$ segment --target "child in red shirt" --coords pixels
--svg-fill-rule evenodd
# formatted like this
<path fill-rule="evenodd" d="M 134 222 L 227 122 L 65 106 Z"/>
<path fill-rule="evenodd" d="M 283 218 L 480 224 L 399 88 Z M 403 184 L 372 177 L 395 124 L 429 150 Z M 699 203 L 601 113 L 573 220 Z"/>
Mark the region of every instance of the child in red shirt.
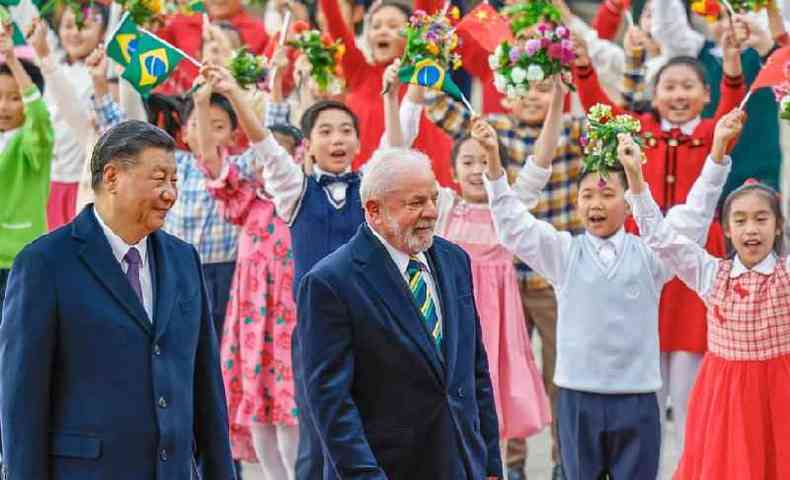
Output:
<path fill-rule="evenodd" d="M 371 54 L 367 56 L 356 45 L 355 37 L 344 21 L 337 0 L 321 0 L 321 9 L 327 20 L 330 35 L 343 41 L 346 51 L 342 61 L 347 90 L 346 103 L 359 119 L 361 148 L 353 164 L 353 168 L 357 169 L 364 164 L 378 147 L 384 131 L 384 107 L 381 93 L 382 77 L 388 65 L 402 55 L 406 40 L 398 34 L 408 21 L 410 13 L 406 7 L 396 3 L 382 2 L 371 7 L 365 20 L 364 41 Z M 432 160 L 434 173 L 441 185 L 448 186 L 453 183 L 450 162 L 451 139 L 423 115 L 420 122 L 419 134 L 413 146 L 427 155 Z M 428 11 L 432 8 L 427 0 L 416 0 L 415 8 Z M 405 94 L 406 86 L 401 86 L 401 95 Z"/>

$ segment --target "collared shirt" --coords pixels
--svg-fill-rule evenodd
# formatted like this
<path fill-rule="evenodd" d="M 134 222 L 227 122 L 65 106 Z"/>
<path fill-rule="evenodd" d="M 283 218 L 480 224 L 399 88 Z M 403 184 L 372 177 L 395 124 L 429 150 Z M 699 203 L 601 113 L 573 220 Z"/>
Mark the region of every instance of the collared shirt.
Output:
<path fill-rule="evenodd" d="M 590 241 L 594 245 L 599 258 L 606 267 L 611 267 L 617 258 L 623 251 L 623 247 L 625 240 L 625 233 L 624 228 L 621 227 L 614 235 L 606 239 L 598 237 L 587 232 L 585 234 Z"/>
<path fill-rule="evenodd" d="M 630 204 L 642 237 L 663 261 L 685 284 L 702 298 L 706 298 L 713 287 L 723 259 L 712 256 L 693 238 L 678 231 L 677 227 L 667 220 L 674 210 L 683 206 L 674 207 L 665 220 L 650 193 L 647 189 L 638 195 L 627 194 L 626 198 Z M 751 270 L 766 275 L 773 273 L 777 260 L 775 253 L 770 253 L 767 257 L 751 269 L 746 268 L 736 254 L 730 276 L 737 277 Z M 687 202 L 692 202 L 692 195 L 697 188 L 710 182 L 708 176 L 713 169 L 710 158 L 688 197 Z M 704 212 L 712 217 L 721 187 L 726 179 L 725 174 L 722 179 L 713 183 L 718 187 L 718 191 L 713 191 L 711 195 L 704 195 L 715 201 L 705 200 L 712 205 Z M 726 167 L 717 167 L 723 172 L 729 172 L 730 161 L 728 157 Z M 785 262 L 790 270 L 790 256 Z"/>
<path fill-rule="evenodd" d="M 699 115 L 692 119 L 688 121 L 681 125 L 677 125 L 673 124 L 665 119 L 661 118 L 661 129 L 665 132 L 669 131 L 673 128 L 679 128 L 684 135 L 691 136 L 698 125 L 701 121 L 701 117 Z"/>
<path fill-rule="evenodd" d="M 203 264 L 230 262 L 235 261 L 239 229 L 224 219 L 216 200 L 208 193 L 207 184 L 209 179 L 199 165 L 196 157 L 190 152 L 179 150 L 175 152 L 178 182 L 178 199 L 168 213 L 163 229 L 169 233 L 195 246 Z M 252 148 L 239 155 L 229 156 L 224 160 L 233 164 L 238 168 L 240 176 L 247 178 L 255 178 L 256 156 Z"/>
<path fill-rule="evenodd" d="M 125 275 L 128 270 L 129 265 L 124 257 L 131 248 L 136 248 L 140 254 L 142 263 L 139 271 L 141 291 L 143 298 L 143 306 L 148 316 L 149 320 L 153 319 L 153 300 L 154 296 L 149 257 L 147 253 L 147 240 L 148 236 L 143 237 L 137 244 L 131 245 L 127 243 L 110 229 L 102 219 L 97 209 L 94 207 L 93 212 L 111 247 L 114 256 L 119 263 Z"/>
<path fill-rule="evenodd" d="M 8 143 L 14 135 L 20 131 L 21 127 L 16 127 L 18 128 L 11 129 L 0 133 L 0 152 L 4 151 Z"/>
<path fill-rule="evenodd" d="M 332 203 L 337 208 L 342 208 L 345 202 L 348 183 L 338 181 L 329 183 L 324 189 Z M 333 178 L 338 177 L 338 175 L 323 171 L 318 165 L 313 165 L 313 174 L 316 181 L 320 181 L 322 177 L 327 176 L 325 177 Z M 349 165 L 342 174 L 350 173 L 351 169 Z"/>
<path fill-rule="evenodd" d="M 378 232 L 373 228 L 369 226 L 370 230 L 383 245 L 398 269 L 408 289 L 409 282 L 408 265 L 410 261 L 410 256 L 394 247 Z M 426 269 L 429 274 L 424 276 L 429 291 L 433 298 L 436 309 L 437 317 L 441 323 L 442 315 L 440 298 L 437 293 L 438 293 L 428 259 L 423 251 L 415 255 L 416 258 Z"/>

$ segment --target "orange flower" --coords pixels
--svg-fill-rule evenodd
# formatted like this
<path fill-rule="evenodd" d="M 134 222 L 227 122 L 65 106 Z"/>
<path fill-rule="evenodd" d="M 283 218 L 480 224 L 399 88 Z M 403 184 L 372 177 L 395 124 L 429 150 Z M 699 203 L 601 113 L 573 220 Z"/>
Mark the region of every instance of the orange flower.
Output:
<path fill-rule="evenodd" d="M 300 20 L 294 23 L 292 27 L 292 32 L 297 35 L 302 33 L 310 28 L 307 22 Z"/>
<path fill-rule="evenodd" d="M 326 46 L 330 46 L 331 45 L 333 41 L 332 37 L 328 34 L 327 33 L 323 33 L 322 35 L 321 33 L 320 39 L 321 43 Z"/>

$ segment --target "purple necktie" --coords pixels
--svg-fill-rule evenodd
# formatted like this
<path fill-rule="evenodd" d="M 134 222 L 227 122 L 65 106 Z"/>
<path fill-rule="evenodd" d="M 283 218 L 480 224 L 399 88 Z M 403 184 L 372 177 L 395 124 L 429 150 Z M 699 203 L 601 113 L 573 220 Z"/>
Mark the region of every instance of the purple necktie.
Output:
<path fill-rule="evenodd" d="M 136 248 L 132 247 L 128 251 L 123 259 L 128 263 L 128 268 L 126 274 L 127 278 L 141 303 L 144 303 L 143 300 L 140 278 L 140 268 L 142 264 L 140 253 Z"/>

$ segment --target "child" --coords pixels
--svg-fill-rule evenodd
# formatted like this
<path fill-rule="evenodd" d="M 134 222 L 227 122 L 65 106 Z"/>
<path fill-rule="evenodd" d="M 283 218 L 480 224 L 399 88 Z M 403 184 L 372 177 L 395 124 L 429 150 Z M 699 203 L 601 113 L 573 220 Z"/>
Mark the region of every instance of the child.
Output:
<path fill-rule="evenodd" d="M 550 423 L 550 406 L 531 352 L 512 254 L 498 244 L 482 178 L 491 148 L 503 151 L 491 126 L 479 120 L 475 125 L 471 135 L 456 141 L 451 153 L 455 178 L 460 187 L 460 196 L 448 188 L 440 188 L 437 206 L 436 234 L 454 242 L 463 247 L 471 257 L 472 271 L 476 304 L 481 321 L 484 344 L 486 348 L 499 421 L 500 438 L 505 441 L 513 438 L 522 439 L 537 433 Z M 394 146 L 409 146 L 414 134 L 405 140 L 402 133 L 415 124 L 416 117 L 399 119 L 398 94 L 394 87 L 385 98 L 387 144 Z M 400 63 L 396 60 L 385 72 L 384 82 L 398 88 L 397 71 Z M 411 110 L 418 115 L 420 110 Z"/>
<path fill-rule="evenodd" d="M 725 234 L 735 253 L 732 258 L 723 259 L 712 256 L 664 219 L 642 178 L 640 165 L 634 162 L 626 163 L 631 191 L 629 201 L 645 242 L 707 305 L 708 348 L 689 402 L 685 449 L 674 479 L 708 479 L 775 480 L 790 478 L 790 426 L 786 414 L 790 390 L 790 261 L 781 252 L 782 213 L 776 191 L 762 184 L 745 185 L 728 195 L 721 213 Z M 730 167 L 730 159 L 724 154 L 727 146 L 742 130 L 743 113 L 736 111 L 721 120 L 716 128 L 714 144 L 706 169 L 723 171 L 712 195 L 718 196 Z M 703 188 L 702 182 L 698 182 L 693 189 Z"/>
<path fill-rule="evenodd" d="M 658 337 L 658 305 L 661 288 L 672 276 L 638 237 L 625 233 L 626 205 L 624 198 L 625 182 L 621 171 L 613 171 L 605 178 L 597 172 L 585 171 L 579 179 L 578 211 L 586 230 L 585 234 L 574 236 L 567 232 L 559 232 L 551 224 L 536 219 L 509 188 L 498 157 L 493 155 L 484 178 L 495 224 L 501 243 L 550 282 L 557 292 L 559 311 L 557 334 L 557 364 L 554 382 L 559 388 L 557 404 L 560 446 L 564 474 L 570 480 L 597 478 L 605 474 L 618 478 L 637 479 L 655 478 L 658 470 L 660 423 L 655 393 L 661 386 Z M 522 174 L 534 192 L 538 192 L 550 175 L 550 164 L 560 131 L 561 100 L 554 99 L 533 158 L 527 163 Z M 695 198 L 686 215 L 699 215 L 715 205 L 715 197 L 702 195 Z M 684 226 L 684 214 L 672 218 L 692 235 L 700 235 L 702 228 L 690 229 Z M 621 141 L 618 155 L 636 154 Z M 557 84 L 555 95 L 560 96 L 559 80 Z"/>
<path fill-rule="evenodd" d="M 260 181 L 241 178 L 237 167 L 226 163 L 223 173 L 217 176 L 215 164 L 222 161 L 216 154 L 218 143 L 212 142 L 202 154 L 202 160 L 212 180 L 205 182 L 210 194 L 219 202 L 224 218 L 235 225 L 241 226 L 236 266 L 230 293 L 221 348 L 224 381 L 228 399 L 231 439 L 234 458 L 260 464 L 266 478 L 270 480 L 293 480 L 297 448 L 297 417 L 291 361 L 291 335 L 296 322 L 295 304 L 292 292 L 293 264 L 290 235 L 286 224 L 274 214 L 274 206 Z M 202 138 L 210 138 L 209 100 L 214 80 L 210 80 L 196 92 L 198 130 Z M 298 142 L 298 138 L 292 138 L 291 143 Z"/>
<path fill-rule="evenodd" d="M 381 80 L 387 66 L 395 59 L 402 55 L 405 42 L 399 31 L 406 25 L 410 15 L 408 8 L 392 1 L 378 2 L 371 7 L 366 16 L 363 42 L 369 51 L 367 57 L 356 45 L 354 36 L 342 19 L 337 0 L 321 0 L 321 7 L 330 28 L 329 32 L 332 36 L 343 40 L 346 50 L 342 63 L 347 86 L 346 103 L 359 119 L 362 129 L 360 134 L 361 150 L 353 164 L 353 168 L 358 168 L 366 162 L 378 145 L 384 131 L 383 119 L 384 115 L 381 93 Z M 449 163 L 450 139 L 424 118 L 420 118 L 420 134 L 413 147 L 423 152 L 431 159 L 435 174 L 441 185 L 450 186 L 452 181 Z M 417 9 L 423 6 L 418 2 Z"/>
<path fill-rule="evenodd" d="M 109 6 L 97 3 L 87 10 L 84 27 L 77 28 L 74 12 L 71 8 L 64 9 L 57 31 L 60 42 L 66 55 L 64 61 L 60 61 L 57 54 L 50 48 L 47 38 L 49 28 L 43 19 L 35 19 L 31 26 L 32 30 L 31 44 L 40 63 L 44 79 L 49 87 L 45 96 L 50 107 L 55 134 L 55 154 L 52 166 L 51 190 L 47 212 L 48 226 L 52 230 L 67 223 L 75 216 L 79 183 L 84 163 L 87 157 L 87 148 L 82 140 L 85 123 L 76 119 L 90 109 L 90 100 L 93 93 L 91 78 L 84 61 L 99 44 L 105 33 L 109 19 Z"/>
<path fill-rule="evenodd" d="M 723 37 L 725 74 L 721 86 L 722 97 L 714 119 L 703 119 L 701 114 L 710 97 L 710 90 L 705 81 L 705 74 L 699 61 L 689 57 L 677 57 L 670 60 L 658 71 L 652 99 L 652 111 L 638 115 L 645 144 L 644 152 L 647 159 L 645 175 L 664 211 L 685 201 L 690 187 L 699 175 L 712 142 L 715 122 L 739 103 L 745 91 L 740 64 L 740 50 L 734 42 L 732 32 L 726 32 Z M 663 289 L 659 317 L 659 324 L 662 358 L 662 371 L 665 387 L 659 396 L 662 412 L 667 398 L 671 395 L 676 424 L 681 426 L 676 432 L 676 444 L 682 445 L 688 395 L 706 348 L 705 306 L 698 297 L 675 278 Z M 583 105 L 588 108 L 597 102 L 611 104 L 598 86 L 596 75 L 583 51 L 577 60 L 574 73 Z M 711 252 L 721 256 L 724 252 L 724 243 L 720 225 L 714 221 L 708 233 L 695 238 Z M 621 113 L 622 109 L 614 108 L 615 113 Z"/>
<path fill-rule="evenodd" d="M 2 307 L 7 279 L 15 256 L 30 242 L 47 232 L 45 216 L 53 151 L 54 132 L 47 107 L 41 95 L 44 88 L 44 82 L 39 69 L 29 61 L 19 59 L 14 51 L 10 25 L 4 24 L 0 30 L 0 53 L 4 58 L 0 68 L 0 186 L 0 268 L 0 321 L 2 317 Z"/>
<path fill-rule="evenodd" d="M 536 217 L 548 221 L 558 229 L 576 234 L 583 231 L 574 203 L 577 195 L 577 179 L 580 173 L 582 152 L 581 138 L 583 119 L 564 114 L 562 118 L 562 134 L 555 154 L 554 169 L 537 206 L 531 210 Z M 527 95 L 518 99 L 505 98 L 504 102 L 508 112 L 504 114 L 489 114 L 482 116 L 496 131 L 510 161 L 506 168 L 510 180 L 517 179 L 519 171 L 533 150 L 553 97 L 553 85 L 551 79 L 531 84 Z M 544 385 L 554 406 L 556 388 L 551 380 L 554 376 L 556 329 L 556 296 L 548 282 L 522 263 L 517 261 L 516 267 L 526 319 L 536 328 L 542 343 L 541 350 Z M 433 91 L 420 95 L 418 89 L 410 89 L 402 108 L 424 101 L 427 117 L 455 139 L 462 138 L 470 130 L 472 123 L 471 114 L 465 106 L 446 95 Z M 524 470 L 519 450 L 520 442 L 510 441 L 509 466 Z M 555 462 L 559 460 L 556 444 L 553 440 L 552 457 Z"/>
<path fill-rule="evenodd" d="M 311 162 L 313 173 L 308 173 L 293 162 L 292 156 L 276 142 L 254 114 L 240 105 L 244 99 L 226 69 L 211 66 L 207 72 L 217 77 L 215 90 L 228 94 L 239 112 L 247 112 L 238 119 L 252 142 L 262 169 L 263 181 L 275 207 L 276 214 L 290 226 L 294 260 L 293 292 L 298 290 L 301 278 L 320 260 L 348 241 L 364 221 L 359 191 L 360 179 L 359 174 L 351 171 L 351 163 L 360 150 L 358 121 L 353 112 L 344 104 L 332 101 L 321 101 L 312 106 L 303 114 L 301 124 L 304 140 L 306 163 Z M 313 430 L 309 412 L 301 409 L 299 451 L 296 468 L 296 478 L 320 478 L 323 467 L 320 442 Z M 298 343 L 294 343 L 293 363 L 298 405 L 303 405 L 300 381 Z"/>

